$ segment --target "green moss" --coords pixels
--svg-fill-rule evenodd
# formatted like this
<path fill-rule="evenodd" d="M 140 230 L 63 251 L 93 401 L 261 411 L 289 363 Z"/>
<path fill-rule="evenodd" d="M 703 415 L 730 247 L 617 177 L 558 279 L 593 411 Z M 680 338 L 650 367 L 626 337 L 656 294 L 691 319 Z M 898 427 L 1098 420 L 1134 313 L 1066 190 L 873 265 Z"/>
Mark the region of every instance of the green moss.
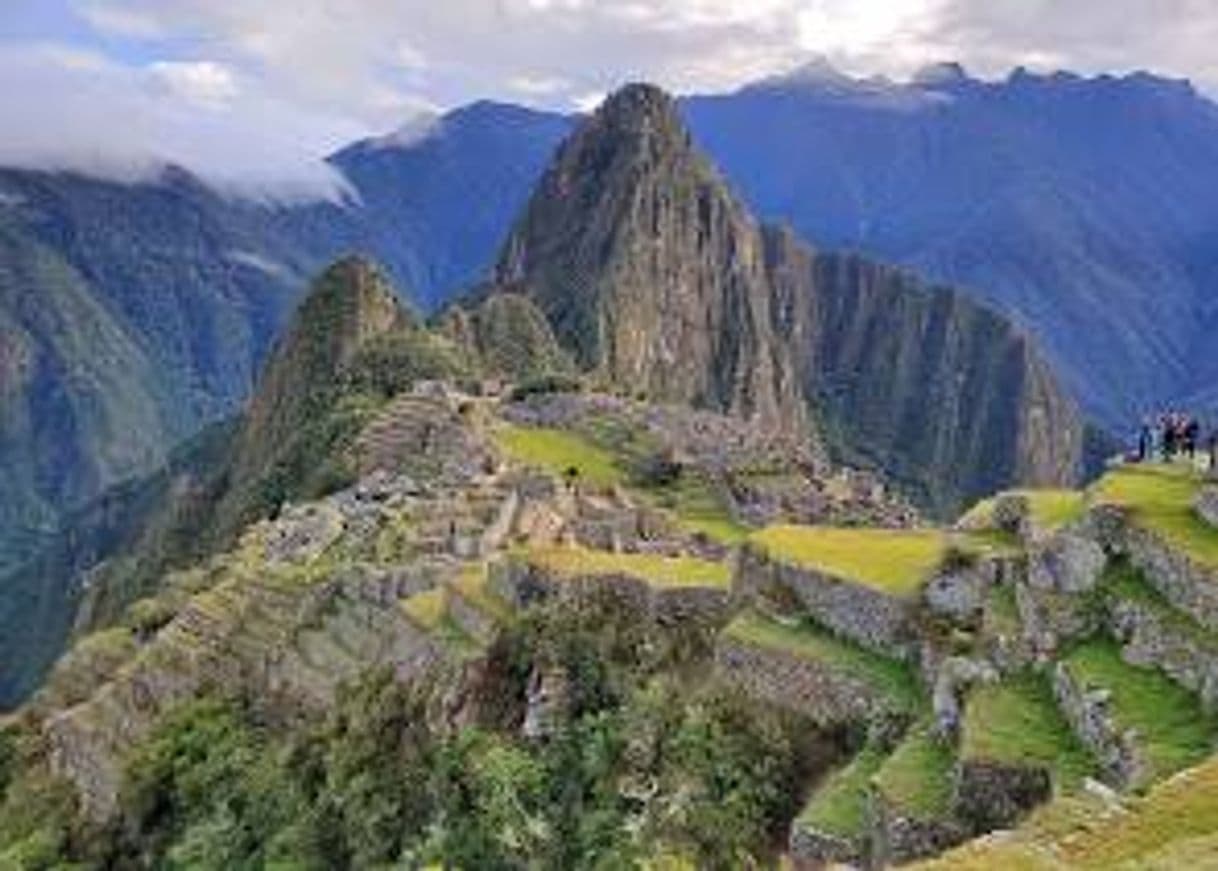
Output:
<path fill-rule="evenodd" d="M 949 812 L 952 798 L 954 757 L 950 746 L 934 738 L 927 724 L 923 723 L 913 727 L 878 771 L 875 782 L 878 791 L 897 813 L 926 821 L 940 818 Z"/>
<path fill-rule="evenodd" d="M 908 597 L 919 591 L 924 582 L 942 562 L 947 552 L 948 537 L 939 530 L 896 530 L 779 525 L 766 528 L 751 536 L 750 541 L 776 560 L 819 571 L 869 586 L 886 593 Z"/>
<path fill-rule="evenodd" d="M 1111 693 L 1110 710 L 1119 727 L 1123 729 L 1136 729 L 1149 766 L 1148 781 L 1159 780 L 1200 761 L 1211 752 L 1216 723 L 1212 717 L 1204 712 L 1197 697 L 1172 681 L 1157 669 L 1136 667 L 1125 663 L 1115 642 L 1108 640 L 1096 640 L 1076 647 L 1064 661 L 1073 676 L 1089 689 L 1104 689 Z"/>
<path fill-rule="evenodd" d="M 757 646 L 777 650 L 822 663 L 842 671 L 872 687 L 878 695 L 888 700 L 895 710 L 912 712 L 923 703 L 920 685 L 908 666 L 896 660 L 881 656 L 852 643 L 837 638 L 812 623 L 790 625 L 751 612 L 740 615 L 723 631 L 726 636 Z"/>
<path fill-rule="evenodd" d="M 1109 473 L 1096 484 L 1092 494 L 1093 502 L 1126 505 L 1134 520 L 1199 562 L 1211 568 L 1218 568 L 1218 531 L 1201 520 L 1193 509 L 1193 503 L 1203 483 L 1202 477 L 1190 466 L 1174 465 L 1143 464 L 1124 466 Z"/>
<path fill-rule="evenodd" d="M 856 838 L 864 832 L 871 780 L 879 770 L 886 755 L 870 743 L 862 749 L 848 765 L 831 774 L 812 796 L 799 817 L 798 823 L 818 831 L 844 838 Z"/>
<path fill-rule="evenodd" d="M 569 547 L 554 547 L 532 550 L 527 553 L 527 559 L 534 564 L 561 575 L 572 576 L 587 576 L 620 574 L 638 578 L 656 587 L 705 587 L 725 589 L 731 584 L 731 569 L 727 562 L 715 562 L 687 556 L 671 557 L 654 554 L 630 553 L 614 553 L 573 546 Z"/>
<path fill-rule="evenodd" d="M 557 476 L 565 476 L 570 468 L 578 471 L 580 481 L 598 487 L 608 487 L 623 483 L 625 476 L 614 455 L 581 436 L 565 430 L 533 427 L 505 426 L 497 432 L 498 442 L 510 458 L 520 464 L 537 467 Z"/>
<path fill-rule="evenodd" d="M 1094 761 L 1079 743 L 1059 710 L 1047 677 L 1037 673 L 1028 672 L 977 689 L 968 699 L 962 726 L 960 756 L 966 761 L 989 761 L 1003 764 L 1043 766 L 1053 771 L 1055 786 L 1072 790 L 1094 771 Z"/>
<path fill-rule="evenodd" d="M 399 605 L 403 613 L 414 623 L 422 628 L 430 631 L 436 629 L 447 612 L 447 601 L 445 591 L 441 588 L 436 588 L 412 595 L 400 601 Z"/>

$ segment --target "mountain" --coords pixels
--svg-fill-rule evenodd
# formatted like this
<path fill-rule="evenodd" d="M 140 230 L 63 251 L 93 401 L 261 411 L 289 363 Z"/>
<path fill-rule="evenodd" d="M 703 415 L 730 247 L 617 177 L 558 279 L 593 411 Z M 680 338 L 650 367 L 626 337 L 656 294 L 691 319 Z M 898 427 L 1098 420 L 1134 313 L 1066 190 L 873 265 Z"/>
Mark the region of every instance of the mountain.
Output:
<path fill-rule="evenodd" d="M 904 85 L 852 79 L 766 81 L 729 95 L 691 98 L 682 105 L 695 136 L 760 215 L 784 219 L 820 247 L 852 250 L 913 268 L 933 281 L 958 286 L 1015 317 L 1039 338 L 1055 366 L 1091 415 L 1119 432 L 1147 410 L 1180 401 L 1211 383 L 1215 372 L 1202 349 L 1214 322 L 1215 263 L 1210 253 L 1218 233 L 1218 107 L 1186 83 L 1142 74 L 1085 78 L 1068 74 L 1037 75 L 1020 69 L 997 83 L 974 79 L 956 65 L 938 65 Z"/>
<path fill-rule="evenodd" d="M 497 283 L 532 298 L 583 369 L 659 401 L 685 402 L 796 429 L 804 424 L 789 360 L 774 341 L 760 230 L 732 196 L 709 162 L 695 149 L 670 97 L 652 86 L 631 85 L 617 92 L 562 145 L 506 242 L 494 276 Z"/>
<path fill-rule="evenodd" d="M 1062 391 L 1031 336 L 955 290 L 927 288 L 907 274 L 854 257 L 815 253 L 790 232 L 762 229 L 734 197 L 706 158 L 697 150 L 671 99 L 654 87 L 634 84 L 616 93 L 562 145 L 504 247 L 495 275 L 499 286 L 527 296 L 545 313 L 558 339 L 592 377 L 658 401 L 677 402 L 733 413 L 806 434 L 825 433 L 836 455 L 885 472 L 942 517 L 986 493 L 1016 484 L 1049 486 L 1074 484 L 1084 469 L 1084 422 L 1074 401 Z"/>

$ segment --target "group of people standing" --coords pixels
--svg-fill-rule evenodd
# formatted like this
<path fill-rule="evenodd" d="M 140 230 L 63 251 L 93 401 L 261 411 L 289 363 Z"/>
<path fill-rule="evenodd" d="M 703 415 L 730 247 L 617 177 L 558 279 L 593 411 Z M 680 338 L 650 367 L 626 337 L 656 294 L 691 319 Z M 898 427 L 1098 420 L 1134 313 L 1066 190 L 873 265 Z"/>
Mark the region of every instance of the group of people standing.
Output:
<path fill-rule="evenodd" d="M 1166 412 L 1155 416 L 1147 417 L 1143 422 L 1139 432 L 1137 458 L 1140 463 L 1157 459 L 1167 463 L 1182 458 L 1195 462 L 1203 447 L 1206 451 L 1209 469 L 1218 468 L 1218 429 L 1213 430 L 1202 445 L 1202 426 L 1195 416 L 1179 412 Z"/>

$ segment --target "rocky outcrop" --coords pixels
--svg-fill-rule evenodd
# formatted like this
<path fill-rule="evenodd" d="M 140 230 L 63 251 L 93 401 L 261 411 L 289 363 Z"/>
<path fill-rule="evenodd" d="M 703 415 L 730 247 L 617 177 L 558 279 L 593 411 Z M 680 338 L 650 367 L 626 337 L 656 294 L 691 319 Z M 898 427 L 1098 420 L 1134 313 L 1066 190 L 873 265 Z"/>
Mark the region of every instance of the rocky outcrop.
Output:
<path fill-rule="evenodd" d="M 520 294 L 505 292 L 491 294 L 469 308 L 458 306 L 450 310 L 441 321 L 441 329 L 460 346 L 476 358 L 485 371 L 518 381 L 549 375 L 574 372 L 573 362 L 560 346 L 545 316 L 529 298 Z"/>
<path fill-rule="evenodd" d="M 1084 594 L 1094 589 L 1107 563 L 1107 557 L 1102 548 L 1091 539 L 1078 535 L 1063 532 L 1034 547 L 1030 553 L 1027 577 L 1029 586 L 1041 590 L 1050 590 L 1067 594 Z"/>
<path fill-rule="evenodd" d="M 917 601 L 893 597 L 867 586 L 810 569 L 787 564 L 771 558 L 753 546 L 746 546 L 741 552 L 732 592 L 741 601 L 780 601 L 788 608 L 803 612 L 836 634 L 883 655 L 912 661 L 917 654 L 916 639 L 913 621 Z"/>
<path fill-rule="evenodd" d="M 630 85 L 615 93 L 562 146 L 504 246 L 495 275 L 499 287 L 525 294 L 545 313 L 561 343 L 573 353 L 579 366 L 620 387 L 659 400 L 684 402 L 743 415 L 790 429 L 803 429 L 804 414 L 789 356 L 774 338 L 760 229 L 693 145 L 670 97 L 651 85 Z"/>

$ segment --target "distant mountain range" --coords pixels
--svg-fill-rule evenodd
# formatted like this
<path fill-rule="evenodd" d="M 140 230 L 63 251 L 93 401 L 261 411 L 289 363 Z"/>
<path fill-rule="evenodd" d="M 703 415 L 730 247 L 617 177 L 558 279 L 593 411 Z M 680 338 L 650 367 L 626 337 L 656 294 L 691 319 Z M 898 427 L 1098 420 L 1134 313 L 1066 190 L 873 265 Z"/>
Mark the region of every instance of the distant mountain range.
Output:
<path fill-rule="evenodd" d="M 1137 74 L 1121 78 L 1015 73 L 1000 83 L 979 82 L 951 65 L 928 69 L 910 84 L 854 79 L 822 67 L 758 83 L 731 95 L 689 98 L 679 104 L 696 142 L 722 167 L 730 184 L 759 217 L 789 223 L 820 249 L 849 249 L 915 268 L 934 281 L 960 285 L 1010 314 L 1040 337 L 1063 379 L 1092 417 L 1115 431 L 1151 405 L 1211 398 L 1218 363 L 1204 348 L 1218 321 L 1218 257 L 1218 107 L 1183 83 Z M 59 517 L 112 485 L 156 468 L 172 445 L 237 408 L 309 276 L 343 252 L 362 251 L 384 262 L 393 280 L 420 309 L 433 310 L 488 273 L 502 239 L 574 118 L 501 104 L 478 103 L 446 115 L 429 130 L 353 144 L 331 158 L 356 192 L 348 202 L 283 205 L 222 198 L 181 169 L 152 184 L 124 185 L 60 173 L 0 170 L 0 477 L 0 573 L 19 563 L 55 530 Z"/>

